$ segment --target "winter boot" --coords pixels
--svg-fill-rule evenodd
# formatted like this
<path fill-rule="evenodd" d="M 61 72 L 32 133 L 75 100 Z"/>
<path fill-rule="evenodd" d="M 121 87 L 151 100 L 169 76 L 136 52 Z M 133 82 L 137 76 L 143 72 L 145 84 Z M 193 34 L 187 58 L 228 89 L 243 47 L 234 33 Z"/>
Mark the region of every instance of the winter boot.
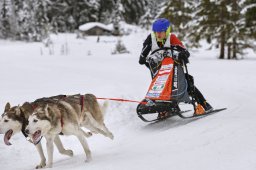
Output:
<path fill-rule="evenodd" d="M 203 107 L 205 111 L 205 113 L 207 113 L 213 110 L 213 108 L 208 102 L 204 101 Z"/>
<path fill-rule="evenodd" d="M 197 115 L 201 115 L 209 112 L 213 110 L 213 108 L 208 102 L 204 101 L 202 104 L 198 104 L 196 105 L 196 109 L 194 114 Z"/>
<path fill-rule="evenodd" d="M 201 104 L 197 104 L 196 106 L 194 115 L 201 115 L 206 113 L 202 105 Z"/>

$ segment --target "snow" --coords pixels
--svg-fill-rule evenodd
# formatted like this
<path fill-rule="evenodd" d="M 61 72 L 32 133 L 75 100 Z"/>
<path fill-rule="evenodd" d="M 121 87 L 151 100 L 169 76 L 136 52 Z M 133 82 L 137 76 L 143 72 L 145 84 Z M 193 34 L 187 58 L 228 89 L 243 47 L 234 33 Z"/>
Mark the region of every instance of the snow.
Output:
<path fill-rule="evenodd" d="M 83 31 L 87 31 L 95 27 L 99 27 L 106 30 L 111 31 L 112 31 L 112 27 L 109 27 L 109 26 L 102 23 L 96 22 L 90 22 L 85 24 L 84 24 L 80 26 L 79 25 L 79 30 Z"/>
<path fill-rule="evenodd" d="M 255 159 L 256 155 L 256 118 L 254 106 L 256 102 L 256 72 L 255 67 L 256 61 L 254 52 L 249 51 L 244 60 L 217 60 L 218 50 L 206 50 L 202 48 L 196 51 L 191 51 L 191 58 L 188 66 L 189 72 L 194 76 L 196 85 L 215 108 L 227 107 L 227 110 L 196 121 L 182 120 L 176 117 L 154 124 L 149 124 L 141 121 L 136 114 L 136 103 L 110 101 L 105 118 L 106 125 L 113 133 L 115 137 L 113 141 L 101 135 L 95 135 L 87 139 L 93 159 L 90 163 L 85 162 L 85 155 L 78 140 L 72 136 L 61 136 L 64 147 L 74 150 L 74 157 L 69 157 L 59 154 L 55 147 L 54 154 L 54 162 L 52 170 L 86 169 L 95 170 L 140 170 L 144 169 L 151 170 L 161 169 L 190 170 L 225 170 L 229 169 L 236 170 L 252 170 L 256 169 Z M 92 36 L 85 39 L 76 39 L 75 34 L 63 34 L 52 36 L 53 44 L 49 47 L 44 47 L 42 43 L 28 43 L 0 40 L 1 64 L 0 70 L 1 84 L 0 106 L 3 110 L 7 101 L 16 106 L 26 101 L 32 101 L 38 98 L 62 94 L 92 93 L 99 97 L 121 98 L 140 101 L 145 95 L 151 80 L 149 72 L 147 68 L 138 64 L 138 58 L 141 50 L 142 44 L 148 33 L 141 30 L 120 38 L 131 53 L 119 55 L 111 55 L 118 40 L 116 37 L 102 36 L 97 44 L 97 37 Z M 0 144 L 0 169 L 9 170 L 24 170 L 33 169 L 39 162 L 39 156 L 34 146 L 25 140 L 21 133 L 12 137 L 10 146 L 6 146 L 3 141 L 3 134 Z M 46 157 L 45 139 L 42 140 Z M 62 52 L 65 45 L 66 53 Z"/>
<path fill-rule="evenodd" d="M 242 9 L 241 14 L 245 14 L 246 13 L 248 9 L 255 8 L 256 8 L 256 4 L 251 4 L 246 6 Z M 240 2 L 240 4 L 241 4 L 241 3 Z"/>

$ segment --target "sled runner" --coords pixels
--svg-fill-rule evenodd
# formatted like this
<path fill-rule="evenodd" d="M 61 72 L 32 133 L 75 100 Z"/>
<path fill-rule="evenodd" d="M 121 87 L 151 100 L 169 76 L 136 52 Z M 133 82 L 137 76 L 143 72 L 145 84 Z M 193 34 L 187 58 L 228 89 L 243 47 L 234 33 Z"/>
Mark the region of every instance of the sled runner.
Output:
<path fill-rule="evenodd" d="M 226 108 L 221 108 L 219 109 L 215 109 L 211 111 L 207 112 L 203 114 L 198 114 L 200 115 L 195 114 L 192 116 L 185 116 L 181 113 L 177 113 L 177 115 L 181 118 L 186 119 L 197 118 L 201 118 L 214 114 L 222 111 L 228 109 Z"/>
<path fill-rule="evenodd" d="M 138 117 L 145 122 L 157 122 L 165 120 L 171 117 L 177 116 L 183 119 L 193 119 L 191 120 L 203 118 L 210 115 L 220 112 L 227 109 L 228 108 L 222 108 L 220 109 L 215 109 L 211 111 L 204 114 L 198 115 L 193 114 L 192 116 L 184 116 L 184 114 L 192 111 L 193 110 L 188 110 L 180 111 L 175 113 L 169 112 L 171 113 L 166 116 L 167 117 L 160 119 L 162 118 L 157 118 L 149 120 L 150 119 L 147 119 L 142 114 L 138 113 Z"/>
<path fill-rule="evenodd" d="M 184 48 L 178 45 L 175 46 L 165 47 L 155 50 L 150 54 L 153 55 L 157 53 L 162 55 L 162 60 L 158 63 L 152 60 L 148 61 L 151 72 L 153 79 L 150 85 L 144 100 L 137 106 L 137 113 L 139 118 L 146 122 L 152 122 L 162 120 L 176 115 L 183 119 L 194 118 L 198 118 L 202 117 L 225 110 L 226 108 L 211 110 L 207 112 L 200 108 L 200 104 L 195 101 L 194 86 L 193 78 L 185 75 L 187 74 L 188 76 L 188 72 L 186 64 L 178 59 L 178 55 Z M 183 114 L 190 111 L 190 110 L 181 111 L 178 105 L 179 103 L 183 103 L 192 104 L 194 109 L 193 116 L 184 116 Z M 158 114 L 163 112 L 167 113 L 165 117 L 158 117 L 154 119 L 150 120 L 146 119 L 145 116 L 147 114 Z M 192 88 L 189 90 L 191 91 L 189 96 L 188 92 L 188 88 Z M 184 69 L 187 73 L 185 74 Z"/>

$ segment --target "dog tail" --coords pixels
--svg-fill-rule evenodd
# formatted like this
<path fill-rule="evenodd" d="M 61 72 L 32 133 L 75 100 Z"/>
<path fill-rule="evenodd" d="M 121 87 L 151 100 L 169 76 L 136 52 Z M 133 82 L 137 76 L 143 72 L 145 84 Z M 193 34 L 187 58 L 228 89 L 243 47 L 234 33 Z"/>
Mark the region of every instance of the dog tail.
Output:
<path fill-rule="evenodd" d="M 106 111 L 109 105 L 109 101 L 107 100 L 106 99 L 101 107 L 102 114 L 105 115 L 106 113 Z"/>
<path fill-rule="evenodd" d="M 84 98 L 85 107 L 89 109 L 88 110 L 92 115 L 94 119 L 98 121 L 103 122 L 104 119 L 101 108 L 96 98 L 93 94 L 86 94 L 85 93 Z"/>

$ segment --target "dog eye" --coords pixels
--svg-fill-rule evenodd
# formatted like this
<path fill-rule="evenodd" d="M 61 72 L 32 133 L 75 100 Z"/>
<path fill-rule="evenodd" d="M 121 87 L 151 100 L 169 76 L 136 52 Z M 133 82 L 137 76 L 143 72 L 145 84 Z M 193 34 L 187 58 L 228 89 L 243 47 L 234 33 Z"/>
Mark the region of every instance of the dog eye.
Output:
<path fill-rule="evenodd" d="M 35 123 L 39 120 L 34 119 L 33 122 Z"/>
<path fill-rule="evenodd" d="M 4 122 L 8 122 L 10 120 L 6 120 L 5 118 Z"/>

